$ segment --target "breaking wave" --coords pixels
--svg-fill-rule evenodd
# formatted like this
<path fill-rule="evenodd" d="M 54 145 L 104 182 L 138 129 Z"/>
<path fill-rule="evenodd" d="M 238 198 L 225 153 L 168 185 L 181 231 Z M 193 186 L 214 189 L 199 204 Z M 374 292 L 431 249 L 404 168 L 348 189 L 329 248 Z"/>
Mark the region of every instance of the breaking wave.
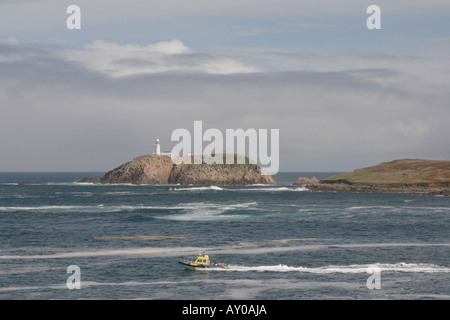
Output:
<path fill-rule="evenodd" d="M 42 206 L 20 206 L 0 207 L 0 212 L 28 212 L 51 213 L 107 213 L 127 211 L 133 211 L 149 209 L 168 209 L 179 208 L 177 207 L 154 206 L 134 205 L 111 205 L 98 204 L 94 205 L 79 206 L 75 205 L 64 205 Z"/>
<path fill-rule="evenodd" d="M 256 191 L 262 191 L 267 192 L 267 191 L 271 192 L 290 191 L 298 192 L 299 191 L 301 192 L 306 191 L 310 191 L 308 188 L 304 187 L 261 187 L 257 188 L 252 188 L 238 189 L 234 189 L 237 190 Z"/>
<path fill-rule="evenodd" d="M 104 204 L 84 205 L 62 205 L 28 206 L 4 206 L 0 207 L 0 212 L 9 213 L 21 212 L 40 213 L 59 213 L 63 214 L 74 213 L 102 213 L 125 212 L 131 212 L 147 210 L 153 210 L 157 213 L 166 212 L 167 214 L 160 216 L 155 216 L 155 218 L 178 220 L 203 220 L 213 218 L 226 219 L 243 217 L 242 212 L 232 212 L 234 211 L 251 210 L 256 209 L 258 202 L 232 203 L 218 203 L 195 202 L 191 203 L 183 203 L 172 205 L 145 205 L 141 204 L 135 205 L 108 205 Z M 228 214 L 220 216 L 223 212 Z"/>
<path fill-rule="evenodd" d="M 222 191 L 229 191 L 233 192 L 240 191 L 250 191 L 271 192 L 292 191 L 296 192 L 301 191 L 311 191 L 305 187 L 288 187 L 284 186 L 276 187 L 260 184 L 262 185 L 255 185 L 236 187 L 235 186 L 221 187 L 213 185 L 209 186 L 193 187 L 176 187 L 170 188 L 170 190 L 185 191 L 203 191 L 207 190 Z"/>
<path fill-rule="evenodd" d="M 213 186 L 195 187 L 186 187 L 176 188 L 173 190 L 177 190 L 184 191 L 182 190 L 189 191 L 208 190 L 220 191 L 225 190 L 222 188 L 217 186 L 211 185 Z"/>
<path fill-rule="evenodd" d="M 250 210 L 254 210 L 258 203 L 257 202 L 253 202 L 230 204 L 225 204 L 207 203 L 199 202 L 197 203 L 192 203 L 182 204 L 175 207 L 174 208 L 183 210 L 183 213 L 179 214 L 165 215 L 156 217 L 154 218 L 181 221 L 198 221 L 219 220 L 240 219 L 248 216 L 240 212 L 236 214 L 234 211 Z"/>

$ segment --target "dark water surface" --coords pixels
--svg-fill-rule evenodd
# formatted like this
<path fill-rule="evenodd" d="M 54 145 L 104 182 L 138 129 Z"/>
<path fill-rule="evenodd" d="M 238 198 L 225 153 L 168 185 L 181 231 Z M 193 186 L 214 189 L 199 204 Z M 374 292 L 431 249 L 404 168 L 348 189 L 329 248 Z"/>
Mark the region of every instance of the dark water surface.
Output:
<path fill-rule="evenodd" d="M 311 192 L 305 188 L 290 185 L 301 175 L 323 178 L 331 173 L 283 173 L 276 176 L 276 186 L 190 186 L 168 191 L 169 186 L 103 185 L 73 183 L 83 177 L 97 174 L 73 173 L 1 173 L 0 178 L 0 299 L 326 299 L 450 299 L 450 198 L 417 194 L 375 194 Z M 188 271 L 176 263 L 177 259 L 194 256 L 206 249 L 211 258 L 229 263 L 229 270 Z M 79 266 L 81 289 L 69 290 L 67 268 L 72 265 Z M 158 241 L 139 236 L 169 236 Z M 368 289 L 377 282 L 381 289 Z"/>

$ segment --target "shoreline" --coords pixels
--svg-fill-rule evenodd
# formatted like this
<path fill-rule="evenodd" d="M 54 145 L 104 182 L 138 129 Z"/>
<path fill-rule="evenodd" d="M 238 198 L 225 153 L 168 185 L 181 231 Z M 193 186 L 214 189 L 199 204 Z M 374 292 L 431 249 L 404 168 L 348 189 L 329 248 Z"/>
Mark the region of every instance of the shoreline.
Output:
<path fill-rule="evenodd" d="M 365 192 L 414 193 L 420 193 L 434 195 L 450 196 L 450 161 L 446 160 L 401 159 L 399 159 L 369 167 L 353 170 L 355 171 L 333 176 L 320 180 L 314 177 L 309 178 L 299 177 L 293 185 L 304 185 L 309 189 L 315 191 L 348 192 Z"/>
<path fill-rule="evenodd" d="M 314 179 L 315 177 L 310 178 L 300 177 L 297 181 L 292 184 L 295 186 L 303 186 L 312 191 L 333 192 L 362 193 L 417 193 L 438 196 L 450 196 L 450 186 L 446 185 L 441 186 L 431 185 L 386 184 L 374 184 L 352 183 L 331 183 L 326 181 Z"/>

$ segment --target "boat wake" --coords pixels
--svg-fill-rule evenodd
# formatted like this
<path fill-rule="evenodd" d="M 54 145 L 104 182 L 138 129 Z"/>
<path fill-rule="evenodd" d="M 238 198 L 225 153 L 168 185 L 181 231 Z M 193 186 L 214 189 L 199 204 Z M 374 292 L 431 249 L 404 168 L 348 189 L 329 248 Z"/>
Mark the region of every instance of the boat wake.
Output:
<path fill-rule="evenodd" d="M 408 263 L 401 262 L 392 264 L 381 263 L 371 264 L 363 265 L 365 264 L 341 265 L 332 265 L 321 267 L 294 267 L 281 264 L 277 265 L 257 266 L 249 266 L 229 265 L 229 269 L 226 271 L 252 272 L 297 272 L 319 274 L 323 274 L 344 273 L 349 274 L 368 273 L 369 268 L 374 267 L 374 266 L 379 268 L 381 272 L 397 272 L 420 273 L 450 273 L 450 268 L 432 264 L 418 263 Z"/>

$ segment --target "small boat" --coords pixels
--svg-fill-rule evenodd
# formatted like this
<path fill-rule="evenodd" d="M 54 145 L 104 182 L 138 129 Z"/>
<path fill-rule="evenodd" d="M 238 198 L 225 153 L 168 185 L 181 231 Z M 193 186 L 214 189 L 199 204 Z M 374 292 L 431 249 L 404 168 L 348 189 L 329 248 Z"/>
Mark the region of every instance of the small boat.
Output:
<path fill-rule="evenodd" d="M 211 263 L 209 256 L 204 253 L 200 254 L 195 258 L 191 260 L 178 260 L 177 262 L 182 265 L 186 266 L 187 268 L 194 269 L 208 269 L 215 268 L 222 269 L 226 269 L 229 267 L 224 263 L 215 261 Z"/>

